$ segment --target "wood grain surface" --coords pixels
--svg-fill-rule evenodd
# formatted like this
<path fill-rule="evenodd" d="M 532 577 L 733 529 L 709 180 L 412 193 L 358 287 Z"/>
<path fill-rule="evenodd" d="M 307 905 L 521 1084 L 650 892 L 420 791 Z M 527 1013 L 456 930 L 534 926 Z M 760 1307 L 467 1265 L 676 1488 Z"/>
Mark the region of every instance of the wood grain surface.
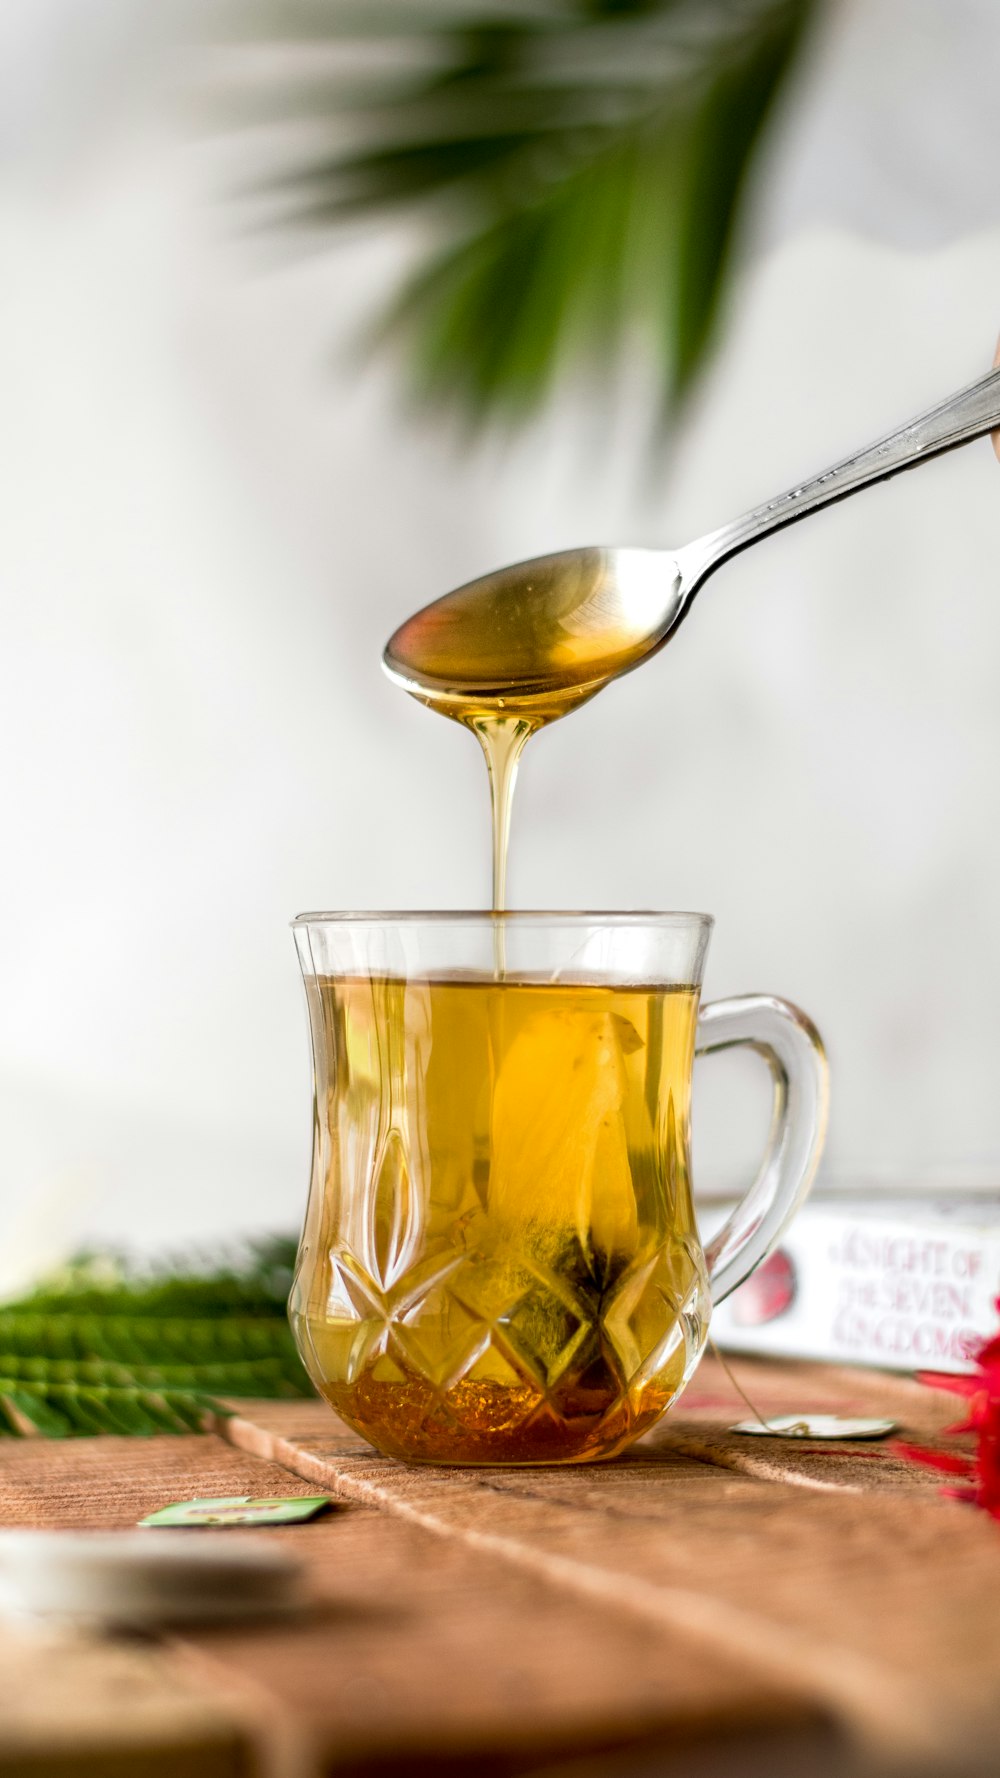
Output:
<path fill-rule="evenodd" d="M 52 1685 L 52 1652 L 9 1635 L 0 1650 L 0 1774 L 152 1770 L 173 1733 L 166 1771 L 213 1774 L 256 1770 L 262 1778 L 448 1773 L 707 1778 L 983 1778 L 997 1771 L 1000 1740 L 1000 1526 L 941 1497 L 934 1475 L 901 1462 L 882 1446 L 829 1446 L 744 1439 L 726 1429 L 746 1411 L 720 1367 L 706 1360 L 679 1411 L 630 1453 L 608 1465 L 526 1470 L 409 1468 L 380 1458 L 318 1402 L 246 1404 L 204 1438 L 3 1442 L 0 1461 L 3 1524 L 128 1526 L 159 1504 L 196 1495 L 329 1491 L 341 1509 L 309 1525 L 228 1535 L 278 1538 L 308 1561 L 310 1609 L 281 1625 L 197 1628 L 140 1647 L 119 1641 L 58 1646 L 59 1685 Z M 825 1367 L 765 1365 L 738 1359 L 735 1371 L 763 1413 L 815 1410 L 894 1415 L 910 1438 L 936 1439 L 955 1404 L 905 1378 Z M 101 1713 L 94 1700 L 128 1694 L 136 1709 L 109 1713 L 108 1749 L 120 1764 L 96 1765 Z M 127 1660 L 140 1662 L 134 1687 L 121 1678 Z M 64 1763 L 75 1736 L 85 1763 Z"/>

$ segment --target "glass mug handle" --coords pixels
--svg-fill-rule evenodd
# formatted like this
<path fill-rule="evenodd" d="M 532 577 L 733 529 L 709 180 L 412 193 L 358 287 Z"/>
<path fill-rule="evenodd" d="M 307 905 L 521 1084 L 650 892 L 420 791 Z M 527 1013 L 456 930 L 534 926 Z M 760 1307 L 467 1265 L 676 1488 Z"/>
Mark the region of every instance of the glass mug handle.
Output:
<path fill-rule="evenodd" d="M 793 1004 L 769 995 L 748 995 L 711 1002 L 700 1010 L 695 1055 L 705 1055 L 737 1046 L 749 1046 L 764 1058 L 771 1070 L 774 1092 L 771 1126 L 765 1155 L 754 1182 L 724 1225 L 706 1245 L 705 1252 L 713 1303 L 718 1303 L 744 1280 L 770 1252 L 809 1190 L 819 1162 L 826 1130 L 828 1106 L 828 1072 L 823 1044 L 812 1021 Z"/>

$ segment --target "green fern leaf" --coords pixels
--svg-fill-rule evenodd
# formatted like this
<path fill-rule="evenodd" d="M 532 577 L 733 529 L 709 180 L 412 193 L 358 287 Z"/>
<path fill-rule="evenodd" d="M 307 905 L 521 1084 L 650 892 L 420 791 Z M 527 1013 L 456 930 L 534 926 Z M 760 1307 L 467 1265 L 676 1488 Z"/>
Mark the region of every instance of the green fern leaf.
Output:
<path fill-rule="evenodd" d="M 118 1388 L 72 1383 L 53 1384 L 36 1390 L 8 1378 L 0 1377 L 0 1402 L 11 1431 L 22 1434 L 29 1428 L 49 1436 L 90 1435 L 109 1433 L 137 1436 L 203 1430 L 208 1416 L 220 1410 L 209 1400 L 177 1391 L 148 1392 L 131 1387 Z"/>
<path fill-rule="evenodd" d="M 284 1239 L 258 1243 L 228 1262 L 141 1267 L 116 1255 L 84 1255 L 25 1297 L 0 1309 L 0 1432 L 65 1436 L 110 1433 L 139 1435 L 200 1430 L 209 1414 L 225 1412 L 220 1402 L 229 1397 L 289 1398 L 313 1393 L 290 1335 L 285 1305 L 292 1277 L 295 1243 Z"/>
<path fill-rule="evenodd" d="M 0 1431 L 22 1436 L 32 1432 L 51 1437 L 66 1437 L 73 1431 L 72 1419 L 58 1411 L 45 1396 L 18 1387 L 12 1382 L 0 1382 L 0 1414 L 4 1418 Z"/>

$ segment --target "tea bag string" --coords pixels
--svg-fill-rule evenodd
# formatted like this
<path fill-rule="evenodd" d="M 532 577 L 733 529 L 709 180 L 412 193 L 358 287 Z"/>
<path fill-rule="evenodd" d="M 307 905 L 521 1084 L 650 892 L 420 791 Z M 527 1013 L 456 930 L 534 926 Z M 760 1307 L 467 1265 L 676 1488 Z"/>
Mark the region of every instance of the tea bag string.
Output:
<path fill-rule="evenodd" d="M 754 1405 L 710 1334 L 708 1335 L 708 1343 L 713 1355 L 720 1365 L 733 1388 L 750 1412 L 753 1419 L 765 1430 L 778 1436 L 806 1436 L 809 1432 L 809 1424 L 803 1420 L 779 1429 L 771 1424 Z"/>

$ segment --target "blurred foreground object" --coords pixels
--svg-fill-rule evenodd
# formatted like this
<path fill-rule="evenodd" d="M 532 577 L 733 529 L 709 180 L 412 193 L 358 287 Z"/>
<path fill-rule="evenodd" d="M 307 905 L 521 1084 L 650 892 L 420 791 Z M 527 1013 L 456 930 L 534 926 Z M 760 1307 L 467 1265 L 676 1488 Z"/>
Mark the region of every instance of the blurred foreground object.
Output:
<path fill-rule="evenodd" d="M 231 1540 L 219 1532 L 186 1539 L 164 1532 L 21 1530 L 0 1532 L 0 1613 L 29 1628 L 41 1624 L 89 1630 L 152 1630 L 159 1626 L 274 1617 L 300 1607 L 303 1565 L 289 1550 L 256 1539 Z"/>
<path fill-rule="evenodd" d="M 933 1449 L 913 1444 L 901 1444 L 898 1448 L 902 1455 L 958 1479 L 960 1483 L 942 1490 L 947 1496 L 979 1507 L 1000 1521 L 1000 1331 L 983 1342 L 970 1355 L 975 1374 L 963 1379 L 925 1375 L 922 1380 L 964 1397 L 968 1404 L 967 1417 L 945 1431 L 955 1437 L 973 1436 L 973 1448 Z M 995 1317 L 1000 1314 L 999 1297 L 994 1304 Z"/>
<path fill-rule="evenodd" d="M 250 1245 L 241 1263 L 183 1270 L 135 1268 L 113 1256 L 84 1258 L 19 1301 L 0 1306 L 0 1434 L 64 1436 L 109 1433 L 142 1435 L 199 1430 L 217 1407 L 216 1397 L 279 1398 L 313 1394 L 292 1344 L 285 1307 L 292 1276 L 295 1242 L 276 1237 Z"/>
<path fill-rule="evenodd" d="M 373 343 L 400 340 L 408 351 L 417 398 L 456 408 L 471 422 L 523 420 L 539 408 L 556 376 L 571 364 L 605 381 L 637 354 L 651 378 L 665 420 L 691 387 L 711 343 L 760 135 L 820 0 L 543 0 L 543 4 L 382 4 L 360 9 L 329 1 L 258 8 L 249 19 L 279 40 L 286 69 L 291 45 L 308 51 L 290 76 L 266 78 L 259 116 L 310 118 L 329 128 L 329 145 L 264 184 L 283 227 L 322 231 L 369 214 L 417 212 L 432 224 L 432 245 L 373 331 Z M 332 78 L 322 47 L 338 50 Z"/>

